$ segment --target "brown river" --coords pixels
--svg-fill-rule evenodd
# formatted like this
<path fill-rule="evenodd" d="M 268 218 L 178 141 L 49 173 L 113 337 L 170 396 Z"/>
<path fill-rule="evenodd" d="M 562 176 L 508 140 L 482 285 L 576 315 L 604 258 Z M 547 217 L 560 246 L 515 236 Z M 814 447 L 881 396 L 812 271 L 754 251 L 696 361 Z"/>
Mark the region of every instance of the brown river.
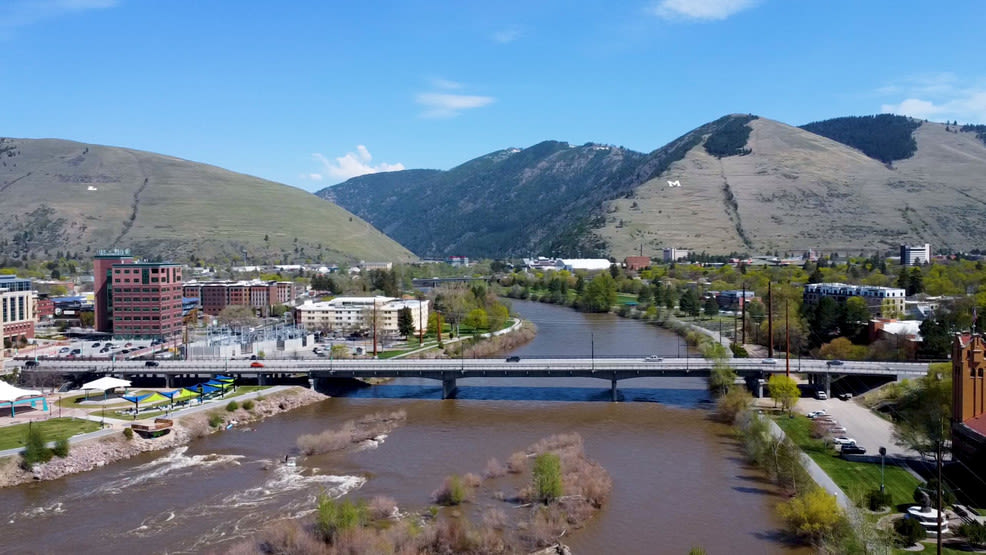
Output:
<path fill-rule="evenodd" d="M 501 459 L 548 435 L 576 430 L 583 436 L 587 455 L 603 464 L 615 482 L 609 502 L 588 526 L 564 537 L 577 554 L 626 553 L 685 553 L 697 545 L 711 553 L 804 553 L 778 540 L 780 524 L 772 508 L 780 498 L 759 471 L 746 465 L 727 427 L 708 421 L 703 378 L 644 378 L 620 382 L 620 403 L 609 402 L 608 380 L 546 379 L 460 380 L 457 399 L 442 401 L 438 382 L 404 379 L 346 394 L 266 420 L 250 431 L 236 429 L 213 435 L 172 451 L 151 454 L 52 482 L 30 484 L 0 491 L 0 516 L 5 517 L 0 551 L 7 553 L 181 553 L 219 552 L 272 519 L 308 515 L 319 492 L 369 499 L 380 494 L 393 497 L 404 510 L 428 507 L 430 494 L 448 474 L 481 473 L 490 457 Z M 585 315 L 556 306 L 513 300 L 514 310 L 539 326 L 537 339 L 513 352 L 523 357 L 542 356 L 675 355 L 683 348 L 675 335 L 650 325 L 609 315 Z M 302 459 L 296 468 L 272 463 L 293 450 L 298 435 L 321 431 L 362 415 L 400 409 L 407 411 L 407 423 L 357 450 Z"/>

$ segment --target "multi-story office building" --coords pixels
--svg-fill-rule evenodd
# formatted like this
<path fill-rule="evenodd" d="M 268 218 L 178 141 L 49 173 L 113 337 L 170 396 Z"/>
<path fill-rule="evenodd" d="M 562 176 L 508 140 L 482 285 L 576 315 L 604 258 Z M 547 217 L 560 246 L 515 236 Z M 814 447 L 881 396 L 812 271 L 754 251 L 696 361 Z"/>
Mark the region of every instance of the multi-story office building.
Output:
<path fill-rule="evenodd" d="M 12 275 L 0 275 L 0 339 L 33 338 L 35 331 L 34 294 L 32 287 L 31 280 L 17 277 Z"/>
<path fill-rule="evenodd" d="M 829 297 L 841 305 L 850 297 L 861 297 L 866 303 L 871 313 L 886 318 L 896 317 L 903 314 L 904 310 L 906 293 L 904 289 L 874 286 L 851 285 L 840 283 L 816 283 L 803 286 L 803 303 L 808 304 L 815 304 L 825 297 Z"/>
<path fill-rule="evenodd" d="M 179 265 L 172 263 L 135 261 L 127 250 L 100 251 L 94 262 L 95 294 L 95 311 L 97 330 L 124 336 L 165 338 L 180 334 L 182 326 L 182 271 Z"/>
<path fill-rule="evenodd" d="M 687 259 L 689 255 L 689 251 L 687 249 L 683 249 L 670 247 L 665 247 L 662 252 L 664 262 L 675 262 L 683 259 Z"/>
<path fill-rule="evenodd" d="M 926 243 L 923 245 L 914 246 L 900 245 L 900 263 L 905 266 L 918 265 L 930 262 L 931 256 L 930 244 Z"/>
<path fill-rule="evenodd" d="M 198 298 L 203 313 L 214 316 L 219 314 L 227 305 L 240 305 L 249 306 L 257 310 L 261 316 L 267 316 L 272 306 L 290 303 L 297 297 L 297 288 L 293 282 L 285 281 L 270 281 L 252 280 L 250 281 L 220 281 L 190 282 L 185 284 L 183 288 L 183 296 L 191 298 Z"/>
<path fill-rule="evenodd" d="M 385 333 L 398 334 L 398 313 L 405 308 L 410 309 L 415 331 L 426 328 L 429 316 L 429 300 L 403 300 L 381 296 L 375 297 L 338 297 L 329 301 L 319 302 L 308 301 L 296 308 L 298 324 L 307 329 L 320 329 L 347 333 L 351 332 L 371 330 L 373 326 L 373 318 L 377 319 L 377 329 Z"/>

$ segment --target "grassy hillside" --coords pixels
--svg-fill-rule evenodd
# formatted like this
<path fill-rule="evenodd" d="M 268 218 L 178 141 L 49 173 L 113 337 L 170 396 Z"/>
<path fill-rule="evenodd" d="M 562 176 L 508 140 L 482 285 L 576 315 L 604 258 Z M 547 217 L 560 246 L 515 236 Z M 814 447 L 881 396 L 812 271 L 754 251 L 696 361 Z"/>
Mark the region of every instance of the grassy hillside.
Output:
<path fill-rule="evenodd" d="M 409 260 L 415 256 L 361 219 L 332 204 L 313 201 L 309 193 L 287 186 L 207 165 L 141 151 L 58 140 L 1 139 L 0 146 L 0 250 L 6 257 L 49 256 L 65 251 L 86 259 L 101 248 L 130 247 L 141 256 L 167 258 L 178 261 L 200 260 L 214 262 L 248 261 L 294 262 L 308 260 Z"/>
<path fill-rule="evenodd" d="M 619 258 L 636 252 L 655 253 L 662 246 L 678 246 L 712 253 L 781 251 L 799 252 L 812 248 L 849 252 L 894 250 L 902 243 L 932 243 L 933 248 L 974 249 L 986 240 L 986 217 L 982 216 L 986 195 L 986 185 L 979 176 L 986 174 L 986 146 L 972 134 L 942 124 L 922 123 L 912 132 L 916 147 L 910 158 L 896 160 L 891 167 L 852 147 L 783 123 L 761 118 L 749 122 L 748 155 L 716 158 L 700 147 L 691 148 L 685 157 L 659 176 L 640 185 L 630 197 L 607 202 L 607 224 L 599 231 L 611 254 Z M 680 181 L 681 187 L 668 187 L 667 180 Z"/>

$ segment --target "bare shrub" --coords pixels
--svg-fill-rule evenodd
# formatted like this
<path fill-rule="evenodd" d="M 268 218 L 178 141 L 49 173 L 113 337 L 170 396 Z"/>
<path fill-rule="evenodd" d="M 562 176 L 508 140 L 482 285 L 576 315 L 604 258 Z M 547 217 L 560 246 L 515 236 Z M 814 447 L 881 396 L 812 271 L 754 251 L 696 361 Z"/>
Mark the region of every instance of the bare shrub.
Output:
<path fill-rule="evenodd" d="M 328 553 L 327 546 L 318 540 L 296 520 L 280 520 L 268 525 L 258 534 L 254 545 L 258 548 L 255 552 L 268 554 L 293 553 L 306 553 L 315 554 Z"/>
<path fill-rule="evenodd" d="M 385 496 L 377 496 L 372 498 L 368 506 L 370 516 L 372 519 L 379 520 L 388 519 L 394 516 L 397 509 L 397 503 L 393 498 Z"/>
<path fill-rule="evenodd" d="M 477 488 L 481 485 L 482 481 L 481 477 L 473 473 L 466 473 L 462 479 L 465 486 L 472 488 Z"/>
<path fill-rule="evenodd" d="M 400 410 L 388 413 L 382 412 L 365 416 L 358 419 L 344 422 L 339 428 L 326 430 L 318 434 L 304 434 L 297 439 L 297 445 L 301 451 L 307 455 L 312 455 L 344 449 L 352 444 L 361 442 L 388 433 L 403 423 L 406 419 L 406 411 Z"/>
<path fill-rule="evenodd" d="M 392 545 L 389 537 L 380 534 L 373 528 L 359 526 L 339 532 L 333 542 L 331 552 L 343 554 L 384 553 L 393 552 Z"/>
<path fill-rule="evenodd" d="M 507 469 L 497 458 L 490 458 L 487 463 L 482 476 L 487 479 L 502 477 L 507 473 Z"/>
<path fill-rule="evenodd" d="M 515 452 L 508 458 L 507 467 L 508 472 L 516 474 L 522 473 L 525 469 L 527 464 L 527 455 L 523 452 Z"/>
<path fill-rule="evenodd" d="M 490 508 L 484 512 L 482 516 L 483 526 L 495 530 L 503 530 L 507 525 L 509 521 L 507 515 L 503 510 L 496 508 Z"/>
<path fill-rule="evenodd" d="M 472 493 L 472 489 L 467 489 L 463 482 L 462 478 L 456 475 L 450 475 L 445 478 L 442 486 L 432 492 L 431 496 L 434 502 L 441 505 L 453 506 L 458 505 L 467 500 Z"/>
<path fill-rule="evenodd" d="M 537 506 L 528 522 L 525 532 L 521 534 L 521 539 L 531 548 L 543 548 L 557 543 L 557 539 L 566 528 L 564 519 L 556 506 Z"/>
<path fill-rule="evenodd" d="M 560 455 L 566 451 L 574 451 L 581 452 L 583 449 L 583 439 L 579 434 L 574 432 L 565 434 L 556 434 L 540 440 L 527 449 L 528 452 L 537 455 L 547 452 L 554 452 Z"/>
<path fill-rule="evenodd" d="M 468 553 L 476 551 L 476 546 L 468 522 L 457 518 L 439 520 L 432 529 L 432 536 L 427 546 L 423 546 L 427 552 L 436 553 Z"/>

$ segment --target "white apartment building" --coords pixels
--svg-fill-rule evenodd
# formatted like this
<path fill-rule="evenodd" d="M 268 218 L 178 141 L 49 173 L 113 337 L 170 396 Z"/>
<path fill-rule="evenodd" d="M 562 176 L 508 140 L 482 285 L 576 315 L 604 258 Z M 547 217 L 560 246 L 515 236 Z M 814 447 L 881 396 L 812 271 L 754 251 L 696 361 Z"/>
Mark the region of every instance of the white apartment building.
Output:
<path fill-rule="evenodd" d="M 851 285 L 840 283 L 818 283 L 805 285 L 803 291 L 803 303 L 808 304 L 816 304 L 823 297 L 828 297 L 843 305 L 849 297 L 862 297 L 873 315 L 887 318 L 904 314 L 906 291 L 903 289 L 886 287 Z"/>
<path fill-rule="evenodd" d="M 689 251 L 690 250 L 670 247 L 664 247 L 662 253 L 664 262 L 675 262 L 683 259 L 687 259 L 689 255 Z"/>
<path fill-rule="evenodd" d="M 900 245 L 900 264 L 907 266 L 917 265 L 929 263 L 931 259 L 931 255 L 930 244 L 926 243 L 923 245 L 914 246 L 904 245 Z"/>
<path fill-rule="evenodd" d="M 405 300 L 382 296 L 372 297 L 337 297 L 329 301 L 318 302 L 308 301 L 296 308 L 298 323 L 306 329 L 312 330 L 317 329 L 348 333 L 353 332 L 371 330 L 373 326 L 373 319 L 375 314 L 379 330 L 389 334 L 398 334 L 398 314 L 405 307 L 410 309 L 415 331 L 426 329 L 429 316 L 429 300 Z"/>

